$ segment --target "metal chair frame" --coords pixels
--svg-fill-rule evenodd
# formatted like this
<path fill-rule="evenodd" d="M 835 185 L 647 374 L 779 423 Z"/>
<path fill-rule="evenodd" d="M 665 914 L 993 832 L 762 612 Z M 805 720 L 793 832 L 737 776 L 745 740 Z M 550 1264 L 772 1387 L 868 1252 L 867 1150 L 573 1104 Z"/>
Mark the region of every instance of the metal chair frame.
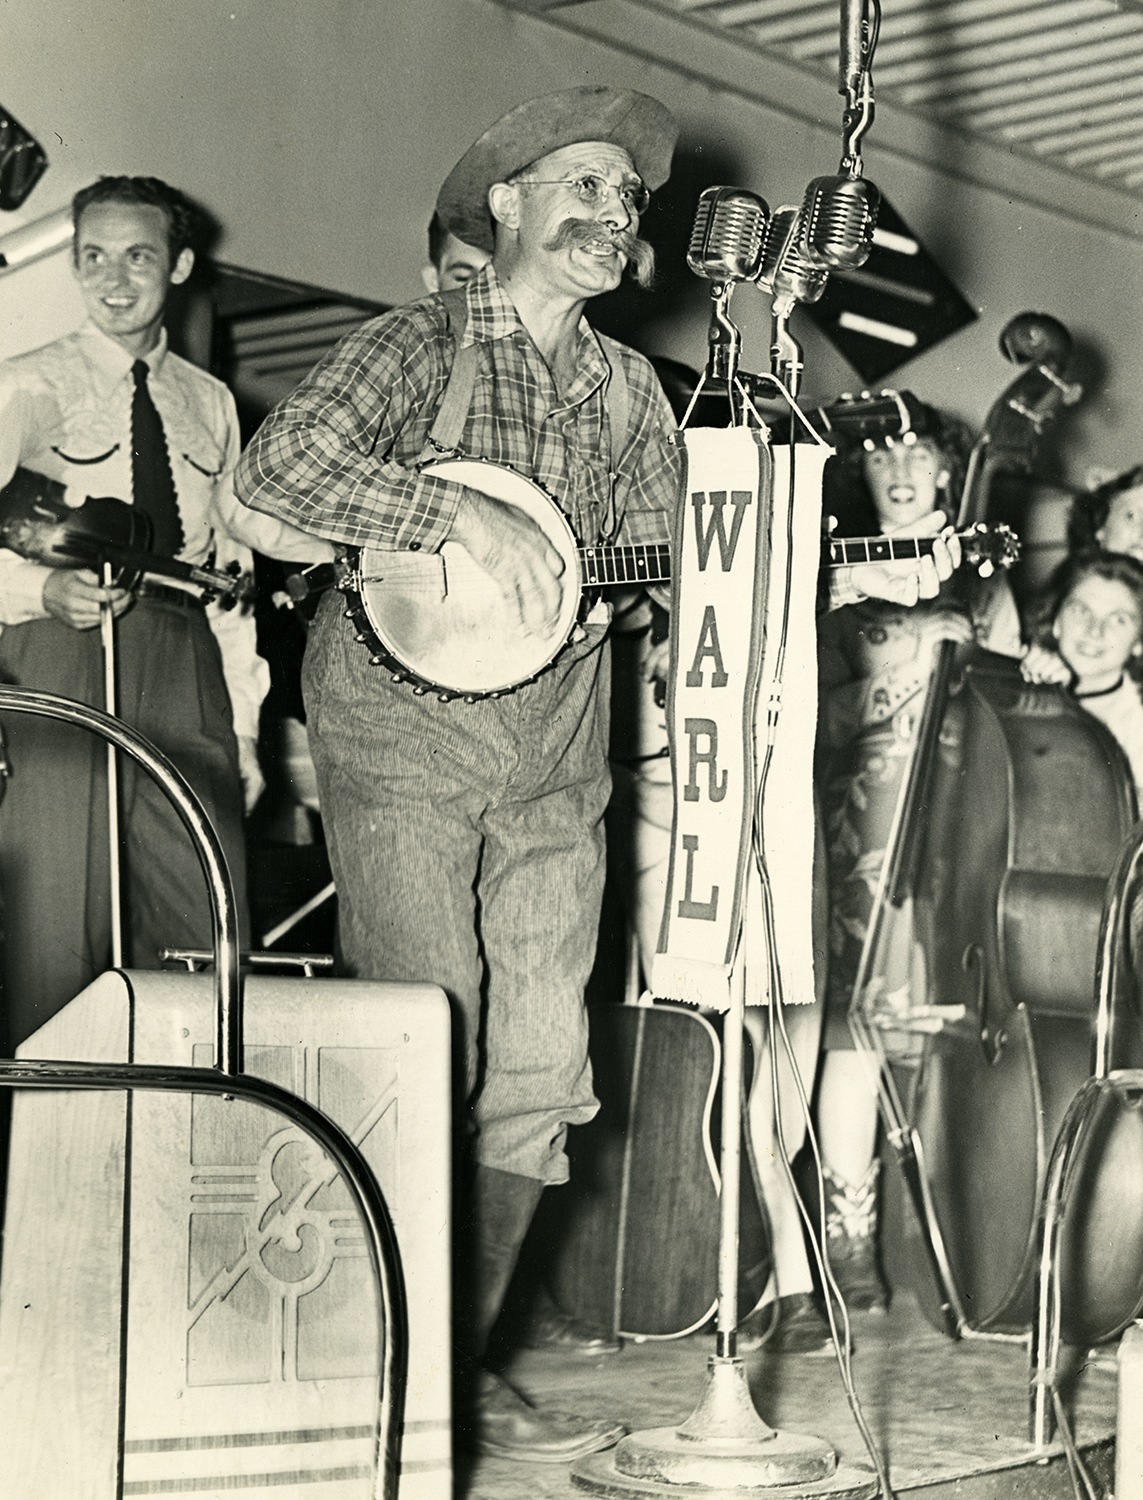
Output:
<path fill-rule="evenodd" d="M 195 793 L 173 764 L 135 730 L 113 716 L 73 700 L 28 689 L 0 686 L 0 711 L 32 713 L 88 729 L 132 757 L 149 772 L 174 805 L 198 853 L 207 882 L 212 912 L 216 1022 L 215 1065 L 207 1067 L 0 1059 L 0 1087 L 116 1091 L 143 1090 L 207 1094 L 256 1104 L 285 1116 L 333 1160 L 342 1175 L 362 1220 L 373 1274 L 377 1282 L 380 1361 L 372 1491 L 377 1500 L 397 1500 L 409 1348 L 405 1290 L 395 1230 L 380 1187 L 360 1150 L 334 1121 L 306 1101 L 270 1082 L 243 1074 L 242 1007 L 235 897 L 221 844 Z M 123 1466 L 122 1433 L 118 1465 Z"/>

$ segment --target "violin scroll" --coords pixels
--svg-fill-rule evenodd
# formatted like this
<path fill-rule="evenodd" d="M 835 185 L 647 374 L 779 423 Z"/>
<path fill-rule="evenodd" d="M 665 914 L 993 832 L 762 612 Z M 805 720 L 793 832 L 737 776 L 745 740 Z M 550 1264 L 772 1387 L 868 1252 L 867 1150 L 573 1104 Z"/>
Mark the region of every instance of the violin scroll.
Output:
<path fill-rule="evenodd" d="M 1003 328 L 999 337 L 999 347 L 1009 361 L 1016 364 L 1034 363 L 1045 365 L 1058 372 L 1066 362 L 1072 347 L 1071 335 L 1063 323 L 1050 314 L 1027 311 L 1016 315 Z"/>

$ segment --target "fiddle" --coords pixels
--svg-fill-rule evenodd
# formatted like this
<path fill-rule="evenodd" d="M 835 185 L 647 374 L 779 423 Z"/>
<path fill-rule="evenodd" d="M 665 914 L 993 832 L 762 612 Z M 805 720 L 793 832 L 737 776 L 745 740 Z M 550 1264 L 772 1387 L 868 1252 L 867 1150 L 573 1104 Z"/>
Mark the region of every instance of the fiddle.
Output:
<path fill-rule="evenodd" d="M 113 496 L 88 496 L 78 508 L 66 504 L 64 484 L 21 466 L 0 492 L 0 544 L 19 555 L 55 568 L 101 570 L 104 564 L 111 565 L 113 586 L 132 590 L 147 576 L 177 579 L 201 587 L 204 599 L 220 598 L 224 609 L 252 597 L 253 579 L 236 571 L 223 571 L 197 566 L 152 552 L 153 526 L 147 513 Z"/>

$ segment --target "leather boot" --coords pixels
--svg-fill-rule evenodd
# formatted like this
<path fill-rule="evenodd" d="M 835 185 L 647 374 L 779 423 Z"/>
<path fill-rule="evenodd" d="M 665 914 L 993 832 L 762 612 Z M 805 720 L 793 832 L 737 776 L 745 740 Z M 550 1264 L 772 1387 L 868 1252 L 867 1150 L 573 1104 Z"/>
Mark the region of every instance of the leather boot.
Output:
<path fill-rule="evenodd" d="M 501 1376 L 479 1365 L 500 1312 L 522 1244 L 544 1186 L 538 1180 L 480 1165 L 475 1173 L 473 1200 L 471 1261 L 461 1269 L 467 1328 L 461 1328 L 464 1353 L 459 1371 L 457 1435 L 473 1452 L 526 1461 L 563 1463 L 611 1446 L 627 1433 L 623 1424 L 537 1408 Z"/>
<path fill-rule="evenodd" d="M 623 1343 L 619 1338 L 563 1312 L 545 1286 L 541 1284 L 533 1295 L 532 1304 L 519 1336 L 519 1342 L 524 1348 L 594 1357 L 620 1353 Z"/>
<path fill-rule="evenodd" d="M 522 1244 L 536 1210 L 544 1185 L 539 1180 L 489 1167 L 476 1166 L 472 1192 L 471 1234 L 467 1266 L 462 1259 L 459 1279 L 463 1301 L 460 1347 L 477 1363 L 487 1352 L 490 1335 L 501 1311 Z"/>
<path fill-rule="evenodd" d="M 880 1161 L 875 1159 L 861 1181 L 855 1185 L 834 1174 L 828 1166 L 824 1168 L 827 1197 L 826 1230 L 829 1265 L 850 1311 L 883 1313 L 888 1310 L 889 1292 L 879 1268 L 876 1235 L 878 1218 Z"/>

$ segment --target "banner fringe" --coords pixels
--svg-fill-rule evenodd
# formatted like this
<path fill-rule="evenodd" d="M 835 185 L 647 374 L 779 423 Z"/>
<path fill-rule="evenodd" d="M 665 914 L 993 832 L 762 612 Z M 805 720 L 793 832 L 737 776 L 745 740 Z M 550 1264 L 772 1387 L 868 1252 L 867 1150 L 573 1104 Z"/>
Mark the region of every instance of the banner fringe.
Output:
<path fill-rule="evenodd" d="M 730 966 L 677 957 L 665 953 L 655 955 L 652 965 L 651 989 L 656 999 L 667 1000 L 724 1014 L 730 1010 Z"/>

